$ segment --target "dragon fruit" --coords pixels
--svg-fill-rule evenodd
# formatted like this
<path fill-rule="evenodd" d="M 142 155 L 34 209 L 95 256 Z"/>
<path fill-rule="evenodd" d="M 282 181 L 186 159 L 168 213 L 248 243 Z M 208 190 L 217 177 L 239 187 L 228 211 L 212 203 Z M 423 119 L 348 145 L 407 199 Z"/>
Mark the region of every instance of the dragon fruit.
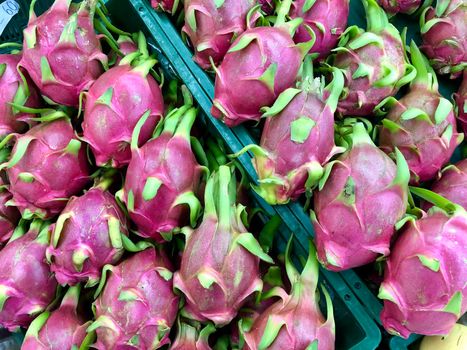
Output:
<path fill-rule="evenodd" d="M 311 47 L 312 42 L 295 44 L 291 37 L 297 26 L 301 23 L 301 19 L 285 23 L 285 18 L 290 8 L 292 0 L 283 0 L 274 27 L 259 27 L 248 29 L 236 39 L 225 56 L 220 66 L 216 69 L 215 96 L 211 112 L 213 116 L 224 121 L 227 126 L 232 127 L 247 121 L 260 121 L 263 107 L 271 106 L 279 95 L 288 88 L 292 87 L 296 79 L 302 60 Z"/>
<path fill-rule="evenodd" d="M 198 333 L 197 328 L 185 322 L 179 321 L 178 326 L 178 332 L 175 340 L 173 344 L 171 345 L 170 350 L 213 350 L 210 346 L 208 341 L 209 335 L 215 331 L 215 327 L 210 324 L 205 327 Z"/>
<path fill-rule="evenodd" d="M 357 123 L 353 126 L 352 147 L 335 161 L 329 164 L 326 173 L 319 185 L 320 191 L 314 194 L 314 211 L 311 215 L 316 234 L 316 241 L 319 261 L 329 270 L 340 271 L 364 265 L 375 260 L 379 254 L 388 255 L 391 239 L 395 232 L 395 225 L 404 216 L 407 205 L 409 174 L 407 164 L 402 154 L 396 149 L 397 166 L 386 154 L 376 147 L 366 131 L 362 123 Z"/>
<path fill-rule="evenodd" d="M 130 54 L 138 51 L 138 47 L 135 43 L 132 38 L 129 37 L 124 35 L 120 35 L 117 40 L 119 50 L 120 50 L 124 57 Z"/>
<path fill-rule="evenodd" d="M 100 281 L 102 267 L 107 264 L 116 264 L 120 259 L 124 251 L 122 235 L 128 236 L 127 222 L 124 214 L 112 194 L 105 190 L 108 185 L 104 182 L 94 187 L 79 197 L 72 197 L 58 218 L 51 237 L 51 243 L 47 250 L 47 258 L 51 265 L 51 271 L 55 273 L 57 281 L 63 285 L 67 284 L 72 285 L 86 281 L 86 287 L 94 286 Z"/>
<path fill-rule="evenodd" d="M 20 327 L 27 327 L 36 315 L 44 311 L 55 298 L 57 283 L 50 271 L 45 259 L 45 253 L 48 243 L 48 225 L 38 220 L 32 222 L 28 232 L 21 236 L 23 232 L 19 227 L 8 243 L 0 252 L 0 287 L 0 326 L 12 331 L 16 330 Z"/>
<path fill-rule="evenodd" d="M 7 187 L 3 181 L 0 176 L 0 247 L 10 239 L 17 224 L 20 218 L 20 214 L 16 207 L 5 205 L 13 198 Z"/>
<path fill-rule="evenodd" d="M 286 254 L 286 268 L 289 279 L 292 286 L 290 295 L 280 288 L 276 288 L 276 293 L 281 299 L 272 305 L 257 318 L 248 332 L 244 334 L 245 343 L 244 350 L 251 350 L 262 349 L 277 350 L 288 349 L 292 350 L 313 349 L 325 350 L 334 349 L 335 339 L 335 325 L 331 298 L 323 287 L 323 293 L 326 299 L 327 319 L 321 314 L 316 296 L 318 280 L 318 271 L 319 265 L 315 257 L 316 253 L 314 248 L 310 243 L 310 251 L 308 259 L 301 275 L 293 266 L 290 260 L 290 240 Z"/>
<path fill-rule="evenodd" d="M 17 110 L 9 104 L 11 103 L 34 108 L 39 107 L 40 103 L 39 97 L 35 88 L 28 77 L 21 76 L 16 67 L 21 59 L 21 54 L 1 54 L 0 59 L 0 138 L 14 132 L 24 132 L 31 123 L 31 119 L 35 116 L 29 113 L 25 113 Z"/>
<path fill-rule="evenodd" d="M 314 79 L 312 73 L 306 73 L 299 85 L 298 89 L 292 88 L 285 90 L 279 97 L 272 107 L 267 109 L 264 115 L 267 119 L 262 133 L 260 145 L 249 145 L 242 151 L 251 150 L 255 156 L 253 162 L 259 178 L 259 186 L 254 186 L 255 191 L 270 204 L 286 204 L 290 199 L 294 200 L 317 183 L 323 174 L 323 165 L 339 150 L 334 144 L 334 114 L 344 83 L 343 74 L 337 69 L 333 69 L 334 80 L 324 89 L 324 80 L 318 78 Z M 312 71 L 312 63 L 307 60 L 304 64 L 304 71 Z"/>
<path fill-rule="evenodd" d="M 141 126 L 138 142 L 141 145 L 151 138 L 154 129 L 162 117 L 164 110 L 164 103 L 161 90 L 154 78 L 148 73 L 157 60 L 147 58 L 134 67 L 130 65 L 132 58 L 137 58 L 137 54 L 131 54 L 123 59 L 118 66 L 113 67 L 98 78 L 86 94 L 85 110 L 82 128 L 84 140 L 90 145 L 98 166 L 109 165 L 116 168 L 126 166 L 130 162 L 131 156 L 130 142 L 133 130 L 140 119 L 144 116 L 146 122 Z M 146 119 L 146 114 L 150 115 Z"/>
<path fill-rule="evenodd" d="M 317 0 L 313 1 L 305 0 L 298 0 L 293 2 L 292 9 L 290 14 L 291 18 L 303 18 L 304 22 L 297 30 L 294 37 L 295 42 L 306 42 L 310 41 L 312 37 L 309 30 L 311 29 L 315 38 L 315 42 L 309 53 L 314 53 L 320 58 L 325 58 L 336 45 L 340 36 L 347 27 L 347 21 L 349 13 L 349 0 Z"/>
<path fill-rule="evenodd" d="M 338 112 L 343 115 L 366 116 L 371 114 L 376 106 L 384 99 L 395 94 L 401 86 L 411 81 L 416 73 L 414 67 L 406 62 L 404 44 L 398 31 L 389 21 L 386 14 L 377 4 L 375 0 L 363 0 L 367 17 L 367 32 L 355 26 L 349 27 L 340 38 L 339 47 L 333 50 L 337 53 L 329 57 L 329 63 L 343 70 L 346 82 L 343 95 L 338 105 Z"/>
<path fill-rule="evenodd" d="M 196 230 L 187 234 L 187 242 L 182 257 L 180 270 L 174 274 L 174 288 L 179 290 L 185 295 L 186 301 L 184 312 L 191 318 L 203 322 L 209 320 L 220 326 L 230 323 L 242 305 L 251 294 L 262 289 L 262 282 L 259 276 L 259 259 L 272 262 L 271 258 L 264 252 L 252 234 L 248 233 L 240 218 L 245 207 L 236 204 L 236 182 L 229 167 L 222 165 L 208 180 L 205 191 L 205 210 L 202 222 Z"/>
<path fill-rule="evenodd" d="M 140 148 L 137 147 L 137 141 L 141 124 L 135 128 L 132 141 L 132 158 L 128 168 L 123 190 L 117 194 L 126 205 L 131 219 L 138 227 L 138 234 L 143 237 L 151 238 L 160 243 L 170 239 L 174 230 L 187 224 L 185 219 L 189 216 L 191 225 L 195 225 L 201 209 L 201 205 L 195 194 L 199 190 L 202 168 L 197 162 L 190 145 L 190 131 L 196 117 L 197 110 L 188 104 L 180 108 L 174 110 L 166 117 L 162 131 Z"/>
<path fill-rule="evenodd" d="M 91 321 L 86 322 L 82 316 L 78 314 L 77 309 L 79 300 L 80 284 L 73 287 L 70 287 L 65 295 L 59 308 L 52 312 L 47 311 L 40 315 L 33 321 L 28 329 L 23 343 L 21 349 L 24 350 L 51 350 L 78 349 L 83 342 L 86 336 L 86 329 L 91 323 Z"/>
<path fill-rule="evenodd" d="M 10 181 L 10 191 L 14 198 L 7 203 L 18 207 L 24 218 L 30 218 L 34 216 L 45 219 L 54 217 L 64 208 L 69 197 L 81 191 L 89 181 L 86 151 L 74 133 L 70 120 L 64 117 L 54 121 L 40 124 L 34 127 L 23 135 L 16 135 L 17 140 L 12 152 L 11 159 L 1 167 L 6 167 L 6 172 Z M 55 113 L 61 116 L 61 111 Z"/>
<path fill-rule="evenodd" d="M 429 58 L 431 63 L 438 73 L 443 74 L 450 74 L 450 78 L 456 78 L 463 74 L 461 72 L 467 68 L 467 2 L 464 0 L 437 0 L 436 8 L 428 7 L 422 14 L 420 18 L 420 23 L 422 38 L 422 49 Z"/>
<path fill-rule="evenodd" d="M 151 0 L 151 6 L 155 9 L 161 11 L 167 12 L 173 14 L 177 11 L 179 4 L 180 0 Z"/>
<path fill-rule="evenodd" d="M 423 189 L 415 189 L 414 193 L 430 200 L 437 198 L 434 203 L 446 209 L 445 211 L 435 207 L 418 219 L 408 223 L 393 248 L 387 264 L 384 280 L 380 288 L 379 297 L 385 300 L 381 318 L 383 325 L 388 332 L 406 338 L 412 333 L 428 335 L 447 335 L 457 321 L 467 310 L 467 291 L 465 280 L 467 273 L 466 261 L 467 231 L 467 213 L 463 208 L 447 201 L 443 198 Z"/>
<path fill-rule="evenodd" d="M 432 191 L 457 204 L 467 210 L 467 158 L 453 165 L 448 166 L 442 170 L 440 178 L 430 187 Z M 428 202 L 424 202 L 422 207 L 426 212 L 431 206 Z"/>
<path fill-rule="evenodd" d="M 110 272 L 110 277 L 102 278 L 96 294 L 100 297 L 93 303 L 96 319 L 88 329 L 88 333 L 96 330 L 97 340 L 93 347 L 99 350 L 108 349 L 157 349 L 170 342 L 168 336 L 177 314 L 179 298 L 172 290 L 172 272 L 170 263 L 162 252 L 152 247 L 138 253 L 116 266 L 107 265 L 104 270 Z"/>
<path fill-rule="evenodd" d="M 182 30 L 189 36 L 195 52 L 194 59 L 203 69 L 209 69 L 211 66 L 211 58 L 214 65 L 218 65 L 222 60 L 229 49 L 233 38 L 244 32 L 247 26 L 247 15 L 249 11 L 255 4 L 255 0 L 225 0 L 220 2 L 215 0 L 184 0 L 185 14 L 185 24 Z"/>
<path fill-rule="evenodd" d="M 414 14 L 422 4 L 422 0 L 378 0 L 379 5 L 388 13 L 391 15 L 394 15 L 399 13 L 408 14 Z"/>
<path fill-rule="evenodd" d="M 457 133 L 456 122 L 452 104 L 440 95 L 436 75 L 420 52 L 415 43 L 411 43 L 411 53 L 412 61 L 417 70 L 417 75 L 410 88 L 409 92 L 398 101 L 393 98 L 387 99 L 380 105 L 390 109 L 380 129 L 380 148 L 387 153 L 393 152 L 395 147 L 399 148 L 407 160 L 411 173 L 411 183 L 415 184 L 421 182 L 433 179 L 444 164 L 448 162 L 458 144 L 463 140 L 463 134 Z"/>
<path fill-rule="evenodd" d="M 455 96 L 457 104 L 457 115 L 459 124 L 463 131 L 464 135 L 467 135 L 467 68 L 463 75 L 463 80 L 458 92 Z"/>
<path fill-rule="evenodd" d="M 95 80 L 102 72 L 102 65 L 107 66 L 107 56 L 102 52 L 98 37 L 94 31 L 93 22 L 94 11 L 97 0 L 85 0 L 80 3 L 79 8 L 70 7 L 71 0 L 56 0 L 48 11 L 36 18 L 33 9 L 36 1 L 32 1 L 29 22 L 27 27 L 24 31 L 23 55 L 19 65 L 26 70 L 45 98 L 52 103 L 77 107 L 79 103 L 80 92 L 89 88 Z"/>

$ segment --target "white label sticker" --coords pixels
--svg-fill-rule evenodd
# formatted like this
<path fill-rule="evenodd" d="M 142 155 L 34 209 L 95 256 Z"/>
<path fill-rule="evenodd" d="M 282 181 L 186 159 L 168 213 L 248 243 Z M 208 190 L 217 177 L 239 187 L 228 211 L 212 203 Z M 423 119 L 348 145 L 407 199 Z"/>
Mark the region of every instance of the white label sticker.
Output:
<path fill-rule="evenodd" d="M 18 13 L 20 7 L 19 6 L 14 0 L 7 0 L 0 4 L 0 35 L 1 35 L 11 19 Z"/>

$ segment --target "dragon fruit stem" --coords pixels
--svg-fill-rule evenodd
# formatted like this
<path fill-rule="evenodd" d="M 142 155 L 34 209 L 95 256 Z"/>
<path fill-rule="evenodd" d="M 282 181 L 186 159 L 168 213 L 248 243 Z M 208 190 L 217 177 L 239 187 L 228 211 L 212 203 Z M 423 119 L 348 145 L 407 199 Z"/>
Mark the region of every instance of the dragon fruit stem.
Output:
<path fill-rule="evenodd" d="M 407 161 L 406 160 L 402 153 L 401 153 L 397 147 L 395 149 L 396 159 L 396 163 L 397 167 L 396 171 L 396 175 L 394 179 L 393 184 L 400 184 L 405 189 L 406 189 L 410 180 L 410 172 Z"/>
<path fill-rule="evenodd" d="M 157 60 L 153 59 L 147 59 L 131 70 L 134 72 L 140 73 L 143 77 L 146 77 L 157 62 Z"/>
<path fill-rule="evenodd" d="M 81 286 L 79 283 L 74 286 L 70 286 L 65 294 L 61 303 L 61 307 L 66 306 L 71 308 L 74 310 L 77 308 L 79 300 L 81 288 Z"/>
<path fill-rule="evenodd" d="M 325 87 L 325 91 L 329 92 L 329 96 L 327 99 L 326 103 L 334 114 L 335 110 L 336 111 L 339 98 L 343 90 L 345 82 L 343 74 L 341 70 L 336 67 L 332 67 L 332 72 L 333 78 L 331 82 Z"/>
<path fill-rule="evenodd" d="M 229 167 L 225 166 L 219 166 L 219 193 L 217 194 L 219 199 L 219 211 L 218 215 L 220 227 L 230 228 L 231 210 L 232 203 L 235 199 L 232 200 L 231 195 L 229 190 L 231 179 L 231 172 Z"/>
<path fill-rule="evenodd" d="M 166 117 L 164 121 L 164 126 L 162 132 L 164 133 L 168 133 L 172 135 L 176 132 L 177 127 L 180 122 L 180 121 L 183 116 L 191 107 L 192 106 L 187 104 L 170 112 Z"/>
<path fill-rule="evenodd" d="M 438 82 L 437 77 L 434 71 L 429 64 L 428 61 L 413 40 L 410 45 L 411 61 L 416 70 L 416 76 L 412 83 L 414 85 L 418 85 L 426 88 L 431 91 L 438 91 Z"/>
<path fill-rule="evenodd" d="M 122 58 L 118 65 L 120 66 L 127 65 L 131 65 L 132 62 L 142 54 L 138 51 L 136 51 L 128 54 Z"/>
<path fill-rule="evenodd" d="M 39 332 L 42 328 L 50 316 L 50 311 L 46 311 L 42 313 L 36 318 L 34 320 L 29 326 L 25 335 L 25 339 L 29 338 L 33 338 L 37 339 L 39 336 Z"/>
<path fill-rule="evenodd" d="M 419 197 L 431 203 L 447 212 L 449 214 L 453 214 L 460 213 L 458 214 L 466 213 L 466 210 L 461 206 L 457 204 L 452 202 L 438 194 L 427 189 L 409 186 L 410 191 Z"/>
<path fill-rule="evenodd" d="M 373 32 L 375 33 L 379 33 L 386 29 L 389 23 L 388 18 L 386 14 L 382 8 L 377 4 L 376 0 L 362 0 L 363 5 L 365 9 L 367 22 L 367 31 Z"/>
<path fill-rule="evenodd" d="M 286 16 L 287 16 L 290 10 L 292 4 L 292 0 L 282 0 L 279 6 L 278 15 L 277 13 L 276 21 L 274 25 L 276 27 L 278 27 L 285 24 L 286 20 Z"/>
<path fill-rule="evenodd" d="M 353 147 L 358 144 L 362 144 L 364 143 L 369 144 L 375 146 L 373 141 L 368 134 L 368 133 L 363 123 L 359 122 L 358 122 L 353 125 L 352 131 L 353 129 L 352 137 L 351 135 Z"/>
<path fill-rule="evenodd" d="M 193 107 L 192 107 L 185 113 L 184 114 L 181 120 L 178 125 L 174 134 L 185 139 L 186 140 L 190 140 L 190 136 L 192 127 L 195 121 L 197 114 L 197 109 Z"/>

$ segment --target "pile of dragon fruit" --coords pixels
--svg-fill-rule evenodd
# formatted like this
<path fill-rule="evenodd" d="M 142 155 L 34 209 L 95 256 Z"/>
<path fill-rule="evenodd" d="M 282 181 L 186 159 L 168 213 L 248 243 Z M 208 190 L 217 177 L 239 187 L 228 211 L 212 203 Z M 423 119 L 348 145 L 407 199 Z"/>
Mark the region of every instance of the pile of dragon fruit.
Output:
<path fill-rule="evenodd" d="M 349 0 L 186 0 L 150 1 L 154 7 L 184 19 L 183 32 L 193 49 L 195 62 L 215 75 L 215 95 L 211 114 L 232 128 L 240 124 L 262 130 L 260 141 L 234 154 L 202 125 L 193 96 L 178 81 L 165 78 L 142 33 L 126 33 L 109 21 L 107 9 L 98 0 L 56 0 L 48 11 L 36 17 L 33 0 L 22 44 L 5 43 L 12 53 L 0 55 L 0 328 L 26 332 L 21 349 L 167 349 L 320 350 L 335 349 L 336 330 L 331 296 L 318 280 L 319 266 L 337 272 L 366 265 L 385 266 L 378 296 L 385 301 L 380 320 L 387 332 L 406 338 L 411 334 L 446 335 L 467 310 L 467 159 L 450 165 L 452 154 L 460 151 L 467 126 L 467 6 L 466 0 L 440 0 L 432 7 L 418 0 L 362 0 L 367 15 L 367 28 L 347 27 Z M 259 220 L 250 188 L 274 206 L 301 200 L 309 212 L 316 235 L 300 268 L 292 262 L 292 236 L 284 253 L 278 255 L 270 243 L 281 222 Z M 420 48 L 392 25 L 390 19 L 403 13 L 419 20 L 423 43 Z M 251 151 L 259 182 L 249 184 L 235 158 Z M 440 95 L 437 74 L 457 81 L 460 90 L 450 100 Z"/>

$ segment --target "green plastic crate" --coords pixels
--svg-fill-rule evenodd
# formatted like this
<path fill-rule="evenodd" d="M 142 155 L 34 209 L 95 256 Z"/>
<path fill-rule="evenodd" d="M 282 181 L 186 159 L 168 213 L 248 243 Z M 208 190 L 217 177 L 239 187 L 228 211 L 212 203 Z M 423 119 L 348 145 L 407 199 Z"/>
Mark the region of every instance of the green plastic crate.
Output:
<path fill-rule="evenodd" d="M 166 76 L 170 78 L 180 77 L 190 90 L 204 113 L 201 119 L 213 132 L 224 139 L 231 152 L 235 152 L 241 149 L 243 144 L 241 140 L 221 123 L 209 116 L 210 99 L 186 65 L 180 58 L 178 53 L 155 20 L 147 2 L 123 0 L 109 0 L 105 1 L 110 12 L 112 21 L 122 29 L 132 32 L 142 30 L 148 38 L 149 45 L 156 54 Z M 355 296 L 339 275 L 321 269 L 321 283 L 327 287 L 333 301 L 336 323 L 336 349 L 375 349 L 379 344 L 381 337 L 381 333 L 371 318 L 367 315 Z M 268 217 L 282 211 L 281 217 L 285 220 L 278 238 L 278 248 L 283 251 L 286 243 L 292 232 L 298 238 L 294 242 L 294 255 L 296 259 L 300 256 L 307 257 L 308 237 L 299 223 L 288 213 L 286 208 L 273 208 L 265 203 L 262 199 L 256 196 L 256 200 L 260 203 Z M 21 9 L 8 25 L 0 38 L 0 43 L 13 41 L 20 42 L 22 38 L 22 30 L 27 24 L 29 5 L 30 1 L 16 1 L 21 5 Z M 0 339 L 0 350 L 3 350 L 2 344 L 20 344 L 23 335 L 19 333 Z M 36 4 L 36 10 L 38 14 L 44 12 L 53 1 L 49 0 L 39 0 Z M 243 164 L 248 164 L 247 169 L 249 173 L 254 172 L 249 159 L 246 155 L 241 158 Z"/>
<path fill-rule="evenodd" d="M 154 20 L 165 34 L 165 41 L 172 43 L 172 48 L 164 47 L 168 56 L 178 62 L 183 61 L 193 75 L 187 77 L 180 75 L 187 81 L 195 80 L 204 91 L 210 101 L 205 111 L 209 115 L 214 93 L 214 86 L 212 77 L 197 65 L 192 59 L 192 52 L 182 39 L 179 30 L 175 28 L 170 18 L 165 14 L 152 11 L 152 15 Z M 382 309 L 382 303 L 376 296 L 365 284 L 355 271 L 350 270 L 339 273 L 359 299 L 369 315 L 381 325 L 379 316 Z M 276 211 L 289 226 L 299 230 L 299 238 L 307 239 L 309 235 L 314 236 L 314 231 L 308 215 L 301 204 L 297 202 L 282 206 L 274 206 Z M 400 30 L 407 27 L 407 42 L 413 39 L 419 44 L 421 40 L 419 30 L 418 18 L 403 15 L 392 18 L 393 24 Z M 255 142 L 251 133 L 243 126 L 239 126 L 232 129 L 224 130 L 224 133 L 229 135 L 226 139 L 238 138 L 242 146 L 235 144 L 232 148 L 232 152 L 236 152 L 244 146 Z M 349 25 L 357 25 L 366 28 L 366 16 L 361 0 L 350 0 Z M 459 83 L 444 77 L 438 77 L 441 93 L 450 100 L 452 93 L 456 91 Z M 406 340 L 399 337 L 392 337 L 389 343 L 392 350 L 404 349 L 421 337 L 418 335 L 413 335 Z M 252 179 L 256 181 L 256 174 L 250 161 L 252 155 L 248 156 L 249 160 L 245 163 L 245 154 L 240 160 Z M 132 0 L 135 5 L 151 10 L 150 6 L 143 0 Z M 460 149 L 458 149 L 452 159 L 453 162 L 460 160 Z M 172 54 L 174 48 L 178 53 L 178 57 L 174 58 Z M 214 119 L 214 123 L 221 124 Z"/>

